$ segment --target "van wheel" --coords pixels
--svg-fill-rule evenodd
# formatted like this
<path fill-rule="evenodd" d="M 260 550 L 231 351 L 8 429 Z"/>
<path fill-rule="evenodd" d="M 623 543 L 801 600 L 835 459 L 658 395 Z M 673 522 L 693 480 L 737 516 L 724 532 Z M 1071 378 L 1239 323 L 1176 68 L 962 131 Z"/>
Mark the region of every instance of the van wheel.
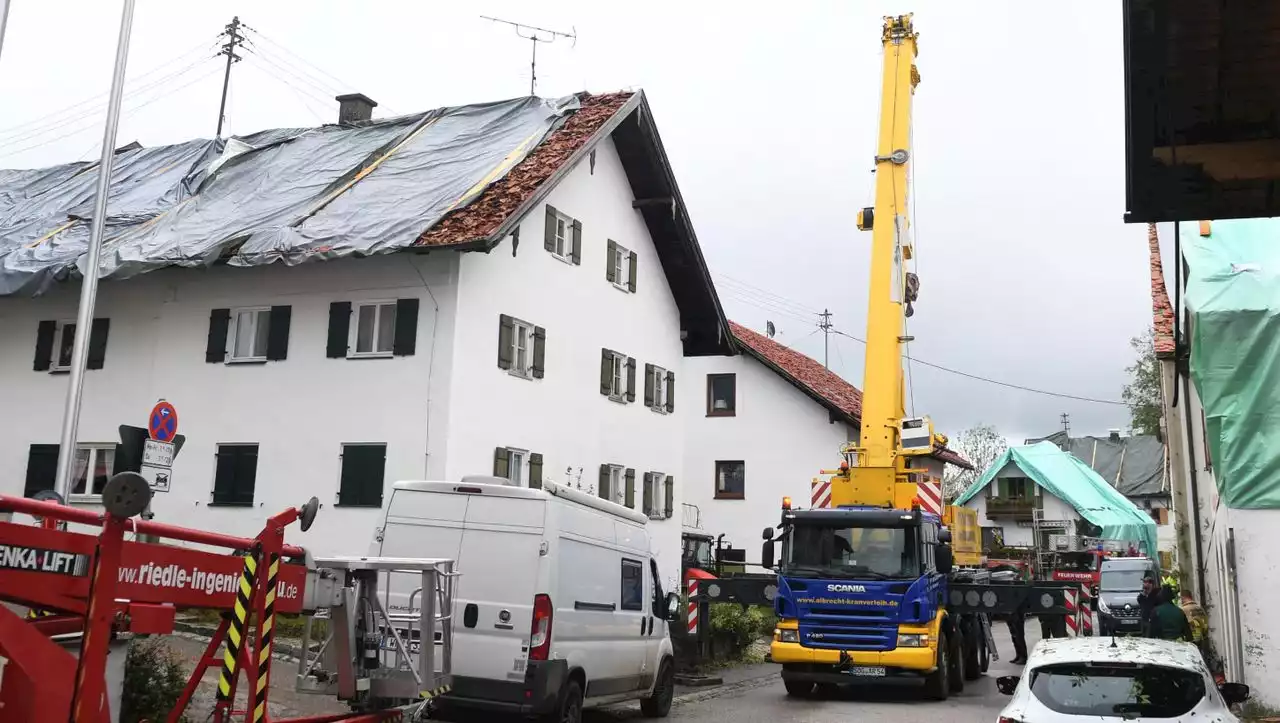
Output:
<path fill-rule="evenodd" d="M 674 695 L 674 670 L 669 659 L 665 659 L 661 664 L 654 689 L 650 697 L 642 699 L 640 704 L 643 715 L 650 718 L 663 718 L 667 717 L 671 708 Z"/>
<path fill-rule="evenodd" d="M 555 723 L 581 723 L 583 698 L 582 690 L 578 682 L 570 679 L 565 685 L 559 703 L 557 711 L 549 720 Z"/>
<path fill-rule="evenodd" d="M 927 698 L 937 701 L 944 701 L 949 697 L 950 689 L 948 651 L 950 643 L 950 638 L 945 636 L 938 642 L 936 660 L 936 669 L 925 678 L 925 694 Z"/>

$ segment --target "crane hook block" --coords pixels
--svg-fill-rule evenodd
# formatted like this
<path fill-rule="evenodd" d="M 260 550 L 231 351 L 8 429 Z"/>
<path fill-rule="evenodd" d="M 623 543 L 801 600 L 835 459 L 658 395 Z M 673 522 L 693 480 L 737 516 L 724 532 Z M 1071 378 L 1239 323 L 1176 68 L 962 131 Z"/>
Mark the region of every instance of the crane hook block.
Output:
<path fill-rule="evenodd" d="M 857 212 L 857 229 L 864 231 L 869 231 L 873 229 L 874 215 L 874 207 L 866 207 Z"/>

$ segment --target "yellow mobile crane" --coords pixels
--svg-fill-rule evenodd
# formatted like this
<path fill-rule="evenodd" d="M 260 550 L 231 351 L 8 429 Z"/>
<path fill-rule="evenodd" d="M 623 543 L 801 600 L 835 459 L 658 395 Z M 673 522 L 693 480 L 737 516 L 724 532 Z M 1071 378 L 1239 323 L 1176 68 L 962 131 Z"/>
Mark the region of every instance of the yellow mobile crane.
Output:
<path fill-rule="evenodd" d="M 914 255 L 907 213 L 912 99 L 920 77 L 916 67 L 917 37 L 910 15 L 885 18 L 882 37 L 884 60 L 879 141 L 876 149 L 876 205 L 858 213 L 858 227 L 872 234 L 871 269 L 860 439 L 844 449 L 844 462 L 831 475 L 831 508 L 794 511 L 784 497 L 780 533 L 766 527 L 761 563 L 773 568 L 774 542 L 783 542 L 774 606 L 779 620 L 771 648 L 772 660 L 783 665 L 782 675 L 789 696 L 806 696 L 817 686 L 904 676 L 923 679 L 928 697 L 942 700 L 985 672 L 992 650 L 989 614 L 1023 610 L 1033 613 L 1065 614 L 1061 583 L 993 585 L 984 569 L 958 570 L 954 564 L 977 566 L 982 562 L 975 511 L 943 504 L 941 493 L 926 501 L 922 491 L 942 465 L 930 456 L 947 443 L 927 417 L 906 417 L 902 350 L 906 318 L 912 315 L 919 279 L 905 268 Z"/>

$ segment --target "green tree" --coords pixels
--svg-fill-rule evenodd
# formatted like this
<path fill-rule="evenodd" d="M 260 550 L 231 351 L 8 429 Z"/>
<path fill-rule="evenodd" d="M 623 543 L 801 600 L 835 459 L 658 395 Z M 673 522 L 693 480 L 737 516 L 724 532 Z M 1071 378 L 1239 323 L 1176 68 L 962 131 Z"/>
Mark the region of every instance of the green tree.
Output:
<path fill-rule="evenodd" d="M 1130 344 L 1136 356 L 1134 363 L 1125 369 L 1130 375 L 1130 381 L 1125 387 L 1122 393 L 1122 400 L 1129 405 L 1131 420 L 1130 425 L 1134 434 L 1159 436 L 1162 407 L 1161 373 L 1154 346 L 1154 330 L 1148 329 L 1142 335 L 1132 338 Z"/>
<path fill-rule="evenodd" d="M 944 472 L 943 487 L 944 497 L 948 500 L 953 500 L 979 479 L 982 475 L 1008 448 L 1007 440 L 992 425 L 979 424 L 964 431 L 949 441 L 948 446 L 973 464 L 974 469 L 967 470 L 948 464 Z"/>

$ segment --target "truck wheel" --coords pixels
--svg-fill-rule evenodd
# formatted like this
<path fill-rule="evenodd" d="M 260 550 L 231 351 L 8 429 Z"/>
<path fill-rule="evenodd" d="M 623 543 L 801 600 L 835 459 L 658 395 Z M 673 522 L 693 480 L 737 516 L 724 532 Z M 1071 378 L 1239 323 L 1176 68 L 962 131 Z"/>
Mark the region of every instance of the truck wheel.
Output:
<path fill-rule="evenodd" d="M 966 628 L 966 634 L 964 642 L 964 680 L 971 681 L 978 679 L 982 674 L 980 659 L 980 649 L 983 639 L 980 631 L 981 627 L 980 623 L 971 622 Z"/>
<path fill-rule="evenodd" d="M 984 674 L 988 672 L 990 661 L 990 650 L 987 646 L 985 635 L 980 641 L 980 664 L 979 668 L 980 672 Z"/>
<path fill-rule="evenodd" d="M 948 698 L 950 690 L 948 653 L 949 639 L 945 637 L 939 641 L 937 648 L 936 667 L 934 672 L 925 677 L 925 696 L 931 700 L 944 701 Z"/>
<path fill-rule="evenodd" d="M 669 658 L 665 659 L 661 664 L 652 696 L 641 700 L 641 709 L 644 716 L 651 718 L 666 718 L 670 711 L 674 694 L 674 669 Z"/>
<path fill-rule="evenodd" d="M 801 698 L 808 697 L 813 693 L 814 687 L 814 683 L 806 681 L 790 680 L 784 679 L 784 686 L 788 696 Z"/>
<path fill-rule="evenodd" d="M 949 662 L 953 668 L 950 672 L 949 679 L 949 689 L 951 693 L 959 693 L 963 691 L 966 677 L 964 648 L 968 642 L 958 626 L 956 631 L 948 640 L 948 652 Z"/>

